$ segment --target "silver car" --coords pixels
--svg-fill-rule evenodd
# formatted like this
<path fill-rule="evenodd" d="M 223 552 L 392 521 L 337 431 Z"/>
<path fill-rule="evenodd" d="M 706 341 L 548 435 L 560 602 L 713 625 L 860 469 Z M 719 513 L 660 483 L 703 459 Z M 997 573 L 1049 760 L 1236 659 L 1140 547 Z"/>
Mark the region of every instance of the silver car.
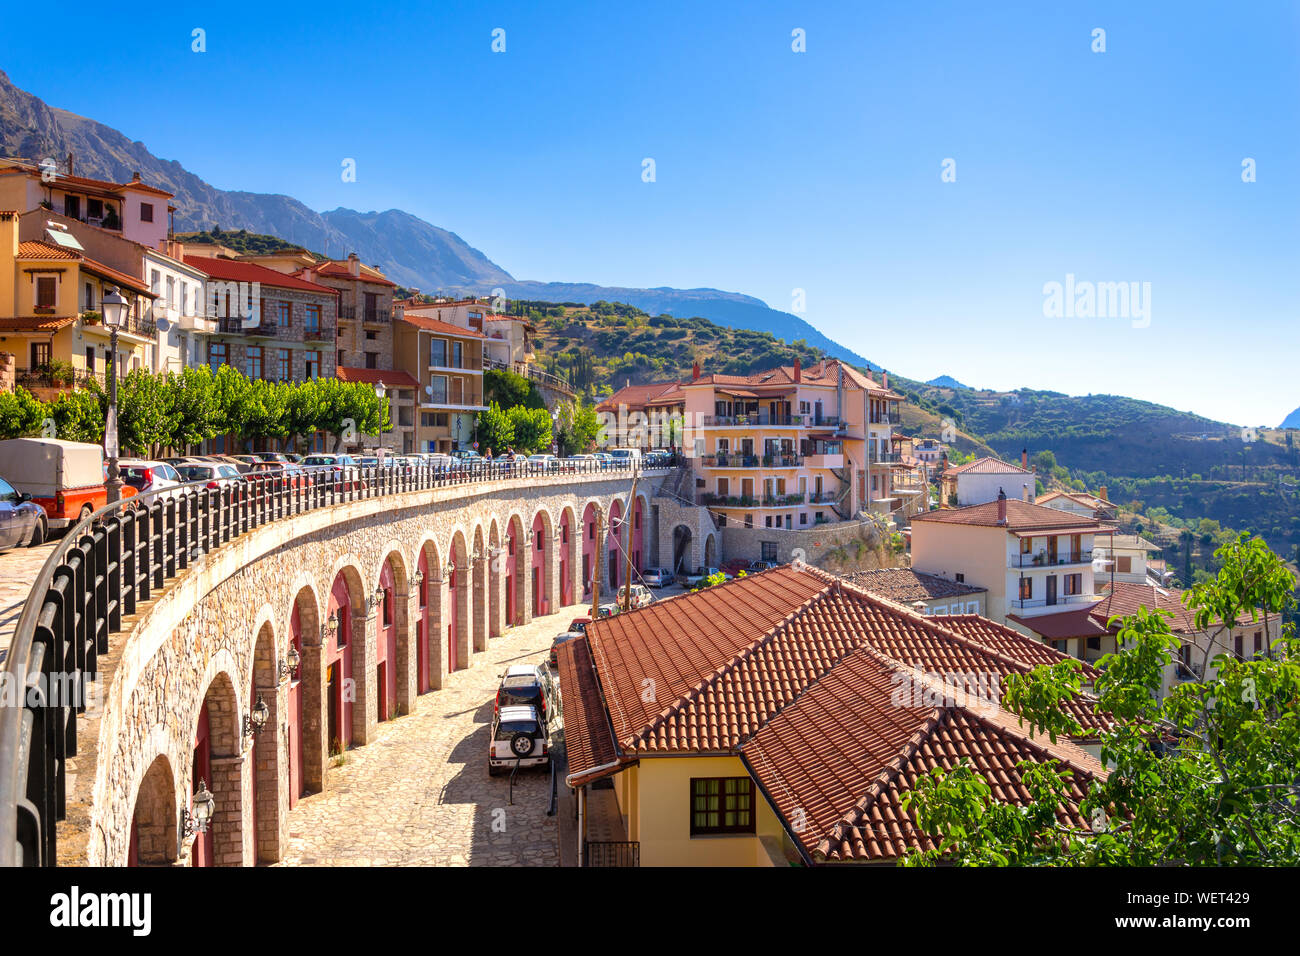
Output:
<path fill-rule="evenodd" d="M 32 546 L 42 544 L 46 538 L 48 519 L 43 507 L 31 500 L 31 495 L 19 492 L 5 480 L 0 477 L 0 551 L 24 545 Z"/>

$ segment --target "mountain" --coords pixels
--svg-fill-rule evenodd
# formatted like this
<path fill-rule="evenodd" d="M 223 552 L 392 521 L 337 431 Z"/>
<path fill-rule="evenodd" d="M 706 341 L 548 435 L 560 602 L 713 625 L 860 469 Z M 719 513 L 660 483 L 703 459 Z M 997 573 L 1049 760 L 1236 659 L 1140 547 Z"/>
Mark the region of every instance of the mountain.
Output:
<path fill-rule="evenodd" d="M 965 385 L 949 375 L 946 374 L 928 381 L 925 384 L 932 386 L 956 389 L 963 389 L 970 390 L 970 386 Z"/>
<path fill-rule="evenodd" d="M 754 297 L 714 289 L 624 288 L 590 284 L 519 280 L 455 234 L 403 211 L 363 212 L 342 208 L 318 213 L 290 196 L 216 189 L 173 160 L 158 159 L 142 144 L 101 123 L 51 106 L 17 87 L 0 70 L 0 156 L 39 160 L 53 157 L 65 172 L 67 156 L 73 154 L 75 174 L 123 183 L 137 171 L 145 181 L 175 193 L 177 232 L 220 229 L 273 235 L 334 257 L 353 252 L 403 286 L 434 292 L 489 294 L 498 287 L 511 297 L 575 302 L 622 301 L 653 313 L 706 317 L 726 326 L 768 332 L 791 341 L 800 340 L 862 366 L 868 359 L 833 341 L 796 315 L 775 310 Z"/>
<path fill-rule="evenodd" d="M 1285 418 L 1283 422 L 1279 425 L 1279 429 L 1289 429 L 1293 428 L 1300 429 L 1300 408 L 1297 408 Z"/>

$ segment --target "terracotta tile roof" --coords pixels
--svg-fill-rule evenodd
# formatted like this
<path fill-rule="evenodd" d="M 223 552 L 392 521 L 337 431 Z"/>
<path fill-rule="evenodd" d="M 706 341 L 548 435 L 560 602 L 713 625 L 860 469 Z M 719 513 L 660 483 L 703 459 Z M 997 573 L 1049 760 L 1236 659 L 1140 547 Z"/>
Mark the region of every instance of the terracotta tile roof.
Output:
<path fill-rule="evenodd" d="M 1009 473 L 1030 475 L 1032 471 L 991 456 L 984 456 L 966 464 L 950 468 L 945 474 L 996 474 Z"/>
<path fill-rule="evenodd" d="M 644 406 L 669 394 L 680 392 L 680 385 L 676 382 L 667 382 L 641 385 L 627 385 L 615 392 L 596 406 L 598 411 L 615 411 L 621 404 L 633 408 Z"/>
<path fill-rule="evenodd" d="M 185 263 L 206 273 L 209 277 L 220 280 L 252 283 L 256 282 L 263 286 L 312 292 L 337 297 L 339 290 L 270 269 L 255 263 L 235 260 L 186 255 L 184 259 Z"/>
<path fill-rule="evenodd" d="M 76 320 L 76 316 L 38 316 L 30 317 L 0 318 L 0 331 L 7 332 L 35 332 L 44 333 L 55 332 L 72 324 Z"/>
<path fill-rule="evenodd" d="M 360 276 L 353 276 L 346 261 L 331 260 L 316 266 L 310 270 L 317 274 L 332 278 L 351 279 L 374 284 L 396 287 L 395 283 L 385 277 L 379 271 L 367 266 L 361 265 Z"/>
<path fill-rule="evenodd" d="M 119 271 L 89 258 L 81 257 L 81 270 L 100 276 L 152 299 L 159 298 L 143 280 Z"/>
<path fill-rule="evenodd" d="M 486 338 L 481 332 L 436 319 L 426 317 L 422 315 L 415 315 L 405 312 L 401 321 L 422 330 L 442 334 L 468 338 Z"/>
<path fill-rule="evenodd" d="M 31 240 L 19 242 L 18 259 L 38 259 L 77 260 L 82 258 L 73 250 L 42 241 Z"/>
<path fill-rule="evenodd" d="M 1063 825 L 1087 826 L 1077 807 L 1093 779 L 1106 776 L 1102 765 L 1076 746 L 1031 737 L 1012 714 L 944 699 L 941 687 L 936 696 L 945 706 L 927 706 L 924 693 L 899 693 L 900 675 L 908 672 L 868 646 L 853 653 L 744 743 L 740 756 L 813 862 L 893 861 L 912 850 L 934 848 L 931 838 L 918 830 L 913 816 L 903 807 L 903 796 L 933 769 L 949 770 L 964 760 L 991 785 L 993 798 L 1017 806 L 1031 800 L 1017 765 L 1022 761 L 1060 760 L 1073 771 L 1069 800 L 1057 814 Z M 931 689 L 924 677 L 912 671 L 913 689 Z"/>
<path fill-rule="evenodd" d="M 586 637 L 581 637 L 562 644 L 556 649 L 562 698 L 566 703 L 564 733 L 569 770 L 567 780 L 571 786 L 578 786 L 594 778 L 601 768 L 616 762 L 618 758 Z"/>
<path fill-rule="evenodd" d="M 1085 637 L 1098 637 L 1108 633 L 1104 622 L 1098 623 L 1091 614 L 1092 607 L 1084 607 L 1055 613 L 1032 616 L 1008 615 L 1008 618 L 1035 632 L 1047 640 L 1055 640 Z"/>
<path fill-rule="evenodd" d="M 1111 616 L 1128 616 L 1136 613 L 1140 606 L 1153 610 L 1157 608 L 1171 612 L 1175 616 L 1168 623 L 1172 631 L 1185 634 L 1192 634 L 1197 632 L 1193 615 L 1182 603 L 1184 591 L 1177 588 L 1157 588 L 1152 585 L 1126 582 L 1115 582 L 1112 589 L 1107 580 L 1102 586 L 1104 595 L 1102 601 L 1090 609 L 1093 619 L 1104 628 Z"/>
<path fill-rule="evenodd" d="M 343 381 L 376 384 L 382 383 L 388 388 L 419 389 L 419 382 L 407 372 L 401 370 L 357 368 L 340 366 L 336 368 L 336 377 Z"/>
<path fill-rule="evenodd" d="M 1060 531 L 1064 533 L 1097 533 L 1108 534 L 1114 531 L 1113 526 L 1101 524 L 1095 518 L 1063 511 L 1025 502 L 1018 498 L 1008 498 L 1006 502 L 1007 532 L 1035 532 Z M 992 527 L 998 527 L 998 500 L 986 503 L 953 509 L 941 509 L 916 515 L 912 519 L 913 525 L 923 522 Z"/>
<path fill-rule="evenodd" d="M 173 198 L 174 194 L 135 180 L 120 184 L 112 182 L 56 172 L 55 177 L 49 185 L 62 189 L 75 188 L 115 192 L 129 188 L 153 193 L 168 198 Z M 20 160 L 8 160 L 4 168 L 0 168 L 0 173 L 21 173 L 31 176 L 42 176 L 41 165 Z"/>
<path fill-rule="evenodd" d="M 885 568 L 850 572 L 844 575 L 844 580 L 873 594 L 904 604 L 936 598 L 960 596 L 987 592 L 987 588 L 976 587 L 909 568 Z"/>

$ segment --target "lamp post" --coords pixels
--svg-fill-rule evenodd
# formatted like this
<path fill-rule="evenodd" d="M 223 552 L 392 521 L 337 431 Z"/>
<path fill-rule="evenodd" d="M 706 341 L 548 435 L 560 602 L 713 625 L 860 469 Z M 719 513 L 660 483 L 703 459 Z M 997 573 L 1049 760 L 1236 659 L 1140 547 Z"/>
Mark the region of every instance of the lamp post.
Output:
<path fill-rule="evenodd" d="M 109 458 L 108 479 L 106 484 L 108 504 L 120 501 L 123 482 L 120 477 L 117 418 L 118 370 L 118 334 L 129 306 L 127 301 L 116 286 L 112 291 L 103 297 L 102 308 L 104 322 L 110 331 L 110 378 L 109 406 L 105 429 L 105 451 Z"/>

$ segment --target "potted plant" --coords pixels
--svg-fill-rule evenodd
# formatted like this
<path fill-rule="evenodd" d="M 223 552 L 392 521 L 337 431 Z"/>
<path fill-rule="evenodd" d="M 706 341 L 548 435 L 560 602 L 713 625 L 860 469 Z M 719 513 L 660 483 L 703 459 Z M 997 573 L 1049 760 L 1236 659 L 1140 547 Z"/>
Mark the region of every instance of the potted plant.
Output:
<path fill-rule="evenodd" d="M 102 316 L 100 312 L 96 310 L 87 310 L 82 313 L 80 317 L 84 325 L 94 325 L 99 324 L 102 320 Z"/>

